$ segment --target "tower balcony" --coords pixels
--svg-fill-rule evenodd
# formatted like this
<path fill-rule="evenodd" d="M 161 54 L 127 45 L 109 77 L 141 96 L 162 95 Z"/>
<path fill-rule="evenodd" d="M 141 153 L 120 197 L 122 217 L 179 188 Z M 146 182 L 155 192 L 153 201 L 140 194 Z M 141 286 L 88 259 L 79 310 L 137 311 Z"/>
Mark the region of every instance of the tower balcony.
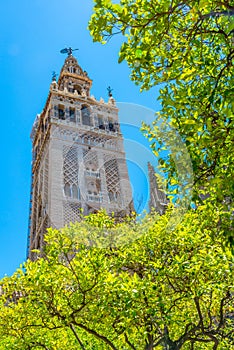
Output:
<path fill-rule="evenodd" d="M 100 172 L 99 171 L 85 170 L 85 176 L 88 176 L 94 178 L 100 178 Z"/>
<path fill-rule="evenodd" d="M 102 203 L 103 202 L 103 198 L 102 194 L 96 194 L 98 195 L 92 194 L 88 194 L 86 198 L 87 201 L 90 202 Z"/>

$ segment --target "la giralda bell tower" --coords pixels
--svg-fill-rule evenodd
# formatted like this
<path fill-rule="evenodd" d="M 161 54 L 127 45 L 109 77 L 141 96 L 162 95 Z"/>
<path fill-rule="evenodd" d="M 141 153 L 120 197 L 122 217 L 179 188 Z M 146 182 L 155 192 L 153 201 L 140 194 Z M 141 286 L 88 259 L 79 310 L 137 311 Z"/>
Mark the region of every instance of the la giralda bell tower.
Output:
<path fill-rule="evenodd" d="M 90 93 L 92 81 L 79 65 L 76 59 L 72 54 L 72 49 L 65 49 L 68 55 L 61 70 L 58 80 L 54 74 L 44 109 L 41 114 L 37 116 L 33 126 L 31 136 L 33 147 L 32 174 L 32 183 L 30 205 L 28 257 L 34 259 L 31 249 L 41 249 L 46 228 L 51 226 L 56 228 L 60 228 L 72 222 L 79 221 L 81 210 L 85 215 L 103 208 L 109 213 L 114 212 L 116 216 L 124 216 L 130 213 L 132 209 L 132 196 L 123 144 L 123 138 L 119 127 L 118 112 L 113 96 L 109 90 L 109 99 L 106 104 L 102 99 L 98 102 Z"/>

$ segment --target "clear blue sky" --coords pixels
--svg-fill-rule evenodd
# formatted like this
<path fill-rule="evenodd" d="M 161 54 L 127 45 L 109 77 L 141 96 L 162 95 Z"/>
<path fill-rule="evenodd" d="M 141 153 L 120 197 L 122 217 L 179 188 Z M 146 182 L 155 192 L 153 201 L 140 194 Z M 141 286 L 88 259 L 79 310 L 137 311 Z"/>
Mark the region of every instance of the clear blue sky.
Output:
<path fill-rule="evenodd" d="M 59 73 L 65 57 L 59 53 L 60 49 L 69 46 L 80 49 L 76 56 L 80 64 L 88 73 L 93 80 L 92 94 L 97 98 L 103 97 L 107 100 L 106 89 L 109 84 L 114 89 L 113 93 L 117 101 L 138 104 L 157 110 L 159 106 L 156 100 L 158 94 L 156 88 L 146 93 L 140 94 L 139 89 L 129 79 L 129 71 L 125 63 L 118 64 L 118 50 L 121 38 L 116 37 L 106 46 L 93 42 L 87 29 L 88 19 L 92 12 L 92 0 L 82 0 L 10 0 L 1 2 L 0 55 L 1 79 L 0 87 L 1 105 L 1 173 L 0 244 L 0 277 L 6 274 L 12 274 L 19 264 L 25 260 L 27 235 L 31 168 L 31 144 L 29 136 L 35 116 L 42 111 L 47 96 L 53 70 Z M 132 142 L 127 141 L 127 147 L 131 153 Z M 135 164 L 131 164 L 131 171 L 135 171 Z M 125 134 L 129 132 L 128 127 L 124 127 Z"/>

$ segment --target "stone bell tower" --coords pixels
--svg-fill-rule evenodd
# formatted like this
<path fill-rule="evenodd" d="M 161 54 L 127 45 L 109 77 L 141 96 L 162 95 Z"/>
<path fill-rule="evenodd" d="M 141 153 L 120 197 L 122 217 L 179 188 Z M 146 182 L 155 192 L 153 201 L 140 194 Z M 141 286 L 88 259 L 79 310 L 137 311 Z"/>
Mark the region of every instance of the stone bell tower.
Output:
<path fill-rule="evenodd" d="M 110 90 L 107 104 L 102 98 L 99 102 L 90 94 L 92 81 L 79 65 L 70 48 L 66 49 L 68 54 L 57 81 L 54 74 L 46 103 L 42 113 L 36 117 L 32 130 L 31 137 L 33 145 L 32 178 L 32 184 L 30 206 L 28 255 L 32 260 L 35 256 L 30 251 L 34 249 L 41 249 L 43 242 L 43 236 L 48 226 L 60 228 L 71 222 L 79 220 L 81 209 L 85 215 L 91 212 L 95 212 L 101 208 L 105 208 L 108 213 L 114 212 L 116 216 L 123 216 L 130 213 L 133 209 L 132 202 L 132 196 L 123 146 L 123 138 L 119 127 L 118 110 Z"/>
<path fill-rule="evenodd" d="M 156 210 L 160 215 L 164 214 L 166 210 L 169 203 L 169 201 L 165 192 L 163 189 L 160 189 L 156 178 L 156 174 L 155 170 L 153 166 L 149 161 L 148 164 L 148 174 L 150 190 L 149 209 L 149 211 Z"/>

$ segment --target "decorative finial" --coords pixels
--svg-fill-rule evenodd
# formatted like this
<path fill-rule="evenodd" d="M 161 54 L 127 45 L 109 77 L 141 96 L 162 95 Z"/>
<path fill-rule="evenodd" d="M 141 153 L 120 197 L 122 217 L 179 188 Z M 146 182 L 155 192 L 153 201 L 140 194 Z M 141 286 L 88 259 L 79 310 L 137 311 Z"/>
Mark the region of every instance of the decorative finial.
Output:
<path fill-rule="evenodd" d="M 53 71 L 52 74 L 52 81 L 56 81 L 57 77 L 57 75 L 55 71 Z"/>
<path fill-rule="evenodd" d="M 112 97 L 112 93 L 113 89 L 111 89 L 110 85 L 107 89 L 108 93 L 108 96 L 111 97 Z"/>
<path fill-rule="evenodd" d="M 68 54 L 68 56 L 72 56 L 72 52 L 80 49 L 72 49 L 70 46 L 69 48 L 65 48 L 61 50 L 60 49 L 60 53 L 64 54 Z"/>

